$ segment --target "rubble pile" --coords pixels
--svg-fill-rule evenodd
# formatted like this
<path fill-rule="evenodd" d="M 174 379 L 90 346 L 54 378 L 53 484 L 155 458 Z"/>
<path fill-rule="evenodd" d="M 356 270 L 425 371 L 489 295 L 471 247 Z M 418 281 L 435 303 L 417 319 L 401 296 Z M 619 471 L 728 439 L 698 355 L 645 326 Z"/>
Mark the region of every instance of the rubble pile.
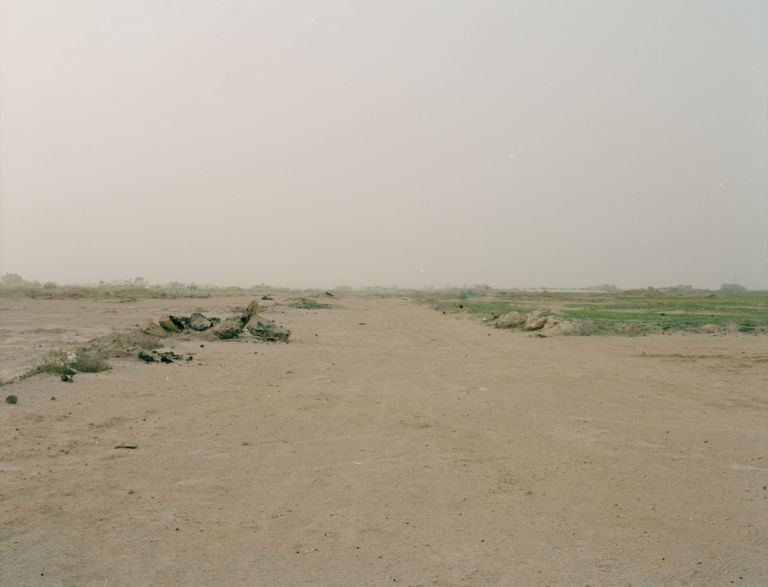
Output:
<path fill-rule="evenodd" d="M 290 335 L 290 331 L 258 314 L 259 306 L 258 302 L 254 300 L 246 308 L 236 310 L 234 315 L 226 318 L 208 317 L 198 312 L 185 316 L 165 315 L 156 322 L 149 320 L 144 322 L 139 328 L 141 332 L 147 335 L 163 338 L 170 335 L 179 335 L 186 334 L 212 340 L 218 339 L 225 340 L 237 338 L 246 330 L 253 336 L 262 340 L 272 342 L 288 342 Z"/>
<path fill-rule="evenodd" d="M 229 340 L 238 338 L 245 331 L 255 338 L 265 342 L 289 342 L 290 331 L 278 324 L 257 314 L 260 305 L 254 300 L 244 308 L 235 309 L 234 315 L 224 318 L 208 317 L 199 312 L 195 312 L 188 316 L 165 315 L 156 322 L 148 319 L 135 327 L 93 339 L 73 352 L 58 351 L 47 356 L 41 364 L 15 379 L 19 380 L 41 373 L 50 373 L 61 377 L 62 381 L 71 382 L 75 374 L 87 372 L 97 372 L 111 368 L 107 360 L 112 358 L 133 357 L 146 363 L 172 363 L 178 361 L 192 361 L 194 353 L 187 353 L 184 357 L 167 347 L 170 341 L 202 339 L 207 340 Z"/>
<path fill-rule="evenodd" d="M 543 331 L 548 331 L 553 334 L 564 334 L 569 333 L 573 326 L 572 321 L 566 318 L 566 316 L 560 312 L 548 310 L 536 310 L 528 313 L 513 311 L 497 316 L 493 316 L 492 322 L 495 328 L 523 330 L 528 332 Z"/>

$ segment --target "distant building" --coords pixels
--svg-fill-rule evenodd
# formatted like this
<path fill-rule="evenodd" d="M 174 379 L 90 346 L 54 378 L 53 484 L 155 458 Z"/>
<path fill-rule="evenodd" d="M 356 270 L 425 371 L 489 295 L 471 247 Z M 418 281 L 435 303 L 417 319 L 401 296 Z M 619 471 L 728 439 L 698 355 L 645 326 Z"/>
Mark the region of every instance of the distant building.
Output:
<path fill-rule="evenodd" d="M 0 285 L 7 286 L 19 286 L 23 285 L 25 281 L 21 275 L 13 273 L 5 273 L 0 279 Z"/>

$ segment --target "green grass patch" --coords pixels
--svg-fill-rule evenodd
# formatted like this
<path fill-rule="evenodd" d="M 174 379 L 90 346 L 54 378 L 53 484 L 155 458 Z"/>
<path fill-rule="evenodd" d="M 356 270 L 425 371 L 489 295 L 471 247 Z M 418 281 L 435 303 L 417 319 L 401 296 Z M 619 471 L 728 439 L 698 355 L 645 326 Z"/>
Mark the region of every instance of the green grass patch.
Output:
<path fill-rule="evenodd" d="M 457 292 L 422 293 L 414 299 L 449 314 L 462 312 L 471 316 L 482 316 L 487 323 L 492 323 L 494 318 L 509 312 L 527 313 L 536 310 L 549 310 L 559 312 L 563 317 L 579 323 L 578 334 L 623 334 L 634 335 L 662 331 L 696 331 L 707 325 L 713 325 L 721 330 L 736 330 L 746 333 L 768 332 L 768 296 L 765 292 L 730 294 L 665 294 L 657 291 L 643 292 L 636 293 L 552 292 L 495 292 L 490 295 L 477 297 L 462 295 Z"/>

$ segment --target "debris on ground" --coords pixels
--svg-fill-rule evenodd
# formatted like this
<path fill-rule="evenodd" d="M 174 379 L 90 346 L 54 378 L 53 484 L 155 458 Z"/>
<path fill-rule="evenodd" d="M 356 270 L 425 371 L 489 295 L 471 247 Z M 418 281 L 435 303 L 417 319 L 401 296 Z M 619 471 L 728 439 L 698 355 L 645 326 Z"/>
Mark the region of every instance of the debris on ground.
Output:
<path fill-rule="evenodd" d="M 235 308 L 234 315 L 226 318 L 210 317 L 196 311 L 188 316 L 164 315 L 156 322 L 149 319 L 132 328 L 93 339 L 85 346 L 78 348 L 76 352 L 61 351 L 49 353 L 40 365 L 15 379 L 20 380 L 42 373 L 56 374 L 65 382 L 73 382 L 73 376 L 79 373 L 104 371 L 111 368 L 106 358 L 134 357 L 146 363 L 171 363 L 184 360 L 188 362 L 194 360 L 194 353 L 181 355 L 167 348 L 169 339 L 188 340 L 192 337 L 210 340 L 239 338 L 245 328 L 258 340 L 270 342 L 288 342 L 290 331 L 258 315 L 259 303 L 255 299 L 243 308 Z M 200 344 L 201 349 L 206 345 Z"/>
<path fill-rule="evenodd" d="M 213 321 L 209 319 L 199 312 L 195 312 L 188 317 L 187 323 L 190 329 L 197 331 L 203 331 L 208 329 L 213 326 Z"/>
<path fill-rule="evenodd" d="M 182 355 L 180 355 L 170 350 L 164 351 L 158 350 L 153 352 L 160 358 L 160 362 L 167 363 L 172 363 L 175 361 L 183 359 Z"/>
<path fill-rule="evenodd" d="M 242 317 L 231 317 L 223 320 L 209 331 L 213 336 L 217 338 L 226 340 L 229 339 L 237 338 L 242 331 L 244 325 Z"/>
<path fill-rule="evenodd" d="M 175 317 L 170 315 L 166 315 L 158 321 L 160 326 L 166 331 L 170 333 L 177 333 L 183 331 L 183 323 Z"/>
<path fill-rule="evenodd" d="M 234 316 L 222 320 L 210 329 L 210 333 L 214 338 L 223 339 L 232 339 L 238 337 L 250 319 L 252 315 L 258 311 L 259 307 L 258 301 L 254 300 L 245 308 L 237 310 Z"/>
<path fill-rule="evenodd" d="M 158 323 L 151 320 L 145 320 L 140 326 L 139 324 L 138 330 L 144 334 L 161 338 L 167 336 L 170 332 L 164 328 Z"/>
<path fill-rule="evenodd" d="M 270 320 L 265 319 L 257 314 L 254 314 L 247 324 L 247 330 L 254 336 L 262 340 L 270 342 L 288 342 L 290 335 L 290 331 Z"/>

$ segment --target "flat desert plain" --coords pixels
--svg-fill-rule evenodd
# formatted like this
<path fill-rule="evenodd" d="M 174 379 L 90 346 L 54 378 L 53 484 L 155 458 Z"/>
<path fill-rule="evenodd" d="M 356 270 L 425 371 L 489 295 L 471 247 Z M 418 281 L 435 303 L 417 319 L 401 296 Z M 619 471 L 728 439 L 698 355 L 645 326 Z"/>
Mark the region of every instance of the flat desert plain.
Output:
<path fill-rule="evenodd" d="M 2 396 L 17 395 L 18 404 L 0 403 L 0 585 L 15 585 L 763 585 L 768 584 L 768 348 L 767 338 L 742 334 L 566 337 L 541 337 L 490 328 L 459 316 L 447 316 L 398 296 L 344 294 L 328 299 L 331 309 L 306 310 L 290 307 L 278 296 L 262 313 L 293 331 L 290 344 L 258 342 L 247 334 L 234 341 L 175 340 L 172 344 L 177 353 L 195 353 L 192 361 L 146 364 L 134 358 L 113 359 L 111 371 L 77 375 L 71 384 L 43 374 L 1 387 Z M 248 304 L 246 297 L 132 301 L 54 300 L 0 298 L 0 369 L 6 379 L 36 363 L 47 350 L 71 346 L 170 312 L 226 316 L 231 307 Z"/>

